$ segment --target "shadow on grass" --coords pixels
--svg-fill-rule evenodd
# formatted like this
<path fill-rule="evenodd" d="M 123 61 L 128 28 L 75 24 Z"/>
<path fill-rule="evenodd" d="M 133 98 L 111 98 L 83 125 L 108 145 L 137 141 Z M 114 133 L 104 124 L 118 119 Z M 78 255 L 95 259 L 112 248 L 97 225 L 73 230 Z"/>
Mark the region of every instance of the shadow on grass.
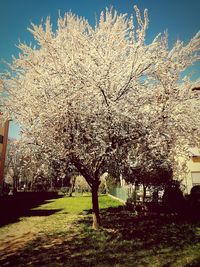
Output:
<path fill-rule="evenodd" d="M 186 249 L 192 247 L 197 243 L 200 249 L 200 237 L 196 233 L 196 227 L 200 226 L 200 222 L 193 223 L 174 215 L 163 215 L 150 214 L 138 217 L 123 207 L 102 209 L 101 211 L 103 228 L 98 231 L 91 230 L 91 222 L 90 210 L 87 215 L 81 215 L 80 220 L 67 231 L 65 233 L 61 232 L 38 237 L 29 243 L 15 255 L 8 257 L 4 260 L 0 261 L 0 266 L 84 266 L 141 266 L 170 266 L 179 259 L 179 263 L 175 266 L 199 266 L 200 260 L 199 255 L 193 257 L 189 265 L 187 258 L 187 253 L 183 252 Z M 190 257 L 194 251 L 189 251 Z"/>
<path fill-rule="evenodd" d="M 188 244 L 192 244 L 195 242 L 200 242 L 200 235 L 198 238 L 196 235 L 196 227 L 199 226 L 200 228 L 200 221 L 196 221 L 192 222 L 189 218 L 184 218 L 175 214 L 166 214 L 146 213 L 146 215 L 142 214 L 138 216 L 126 209 L 126 208 L 122 206 L 117 208 L 110 208 L 102 210 L 101 209 L 102 223 L 105 229 L 110 229 L 114 232 L 114 236 L 117 235 L 122 240 L 130 241 L 134 240 L 136 245 L 135 249 L 166 248 L 180 249 Z M 87 216 L 84 220 L 80 221 L 89 227 L 91 224 L 91 218 Z M 88 214 L 92 212 L 89 210 Z"/>
<path fill-rule="evenodd" d="M 60 197 L 57 193 L 51 192 L 26 192 L 24 193 L 18 193 L 15 195 L 8 196 L 2 197 L 0 199 L 0 227 L 5 225 L 11 223 L 18 221 L 20 217 L 31 216 L 45 216 L 50 215 L 56 212 L 55 210 L 48 210 L 50 211 L 42 210 L 30 210 L 37 207 L 47 202 L 47 200 L 58 198 Z"/>
<path fill-rule="evenodd" d="M 49 216 L 62 210 L 60 209 L 46 210 L 44 210 L 40 209 L 42 210 L 36 209 L 38 210 L 30 210 L 24 215 L 27 216 Z"/>
<path fill-rule="evenodd" d="M 185 267 L 199 267 L 200 265 L 200 255 L 199 257 L 195 259 L 191 262 L 185 265 Z"/>

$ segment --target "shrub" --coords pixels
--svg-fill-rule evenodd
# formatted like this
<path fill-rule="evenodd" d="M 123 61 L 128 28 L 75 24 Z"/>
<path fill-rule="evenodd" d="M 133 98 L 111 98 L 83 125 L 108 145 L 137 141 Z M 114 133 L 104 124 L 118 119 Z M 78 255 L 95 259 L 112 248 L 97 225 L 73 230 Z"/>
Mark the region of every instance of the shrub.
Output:
<path fill-rule="evenodd" d="M 174 212 L 178 212 L 182 211 L 183 207 L 184 207 L 184 203 L 185 199 L 184 198 L 183 193 L 180 187 L 180 182 L 178 181 L 172 180 L 167 184 L 165 188 L 163 197 L 163 201 L 168 210 L 169 211 Z"/>
<path fill-rule="evenodd" d="M 190 196 L 192 200 L 193 199 L 195 201 L 200 202 L 200 185 L 195 185 L 197 186 L 192 187 Z"/>

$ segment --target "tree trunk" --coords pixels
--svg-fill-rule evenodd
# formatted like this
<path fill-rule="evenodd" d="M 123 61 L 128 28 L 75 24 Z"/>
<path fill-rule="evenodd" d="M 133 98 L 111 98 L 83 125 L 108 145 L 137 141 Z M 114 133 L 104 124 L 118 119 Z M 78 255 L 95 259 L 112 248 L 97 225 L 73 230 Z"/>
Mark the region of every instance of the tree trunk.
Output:
<path fill-rule="evenodd" d="M 137 194 L 138 188 L 138 186 L 135 182 L 134 186 L 133 199 L 135 205 L 136 205 L 138 200 Z"/>
<path fill-rule="evenodd" d="M 159 194 L 158 189 L 154 189 L 153 193 L 152 200 L 154 203 L 158 203 L 159 195 L 158 196 L 158 192 Z"/>
<path fill-rule="evenodd" d="M 146 187 L 147 186 L 143 185 L 143 199 L 142 200 L 144 204 L 146 197 Z"/>
<path fill-rule="evenodd" d="M 13 180 L 13 195 L 17 193 L 17 179 L 14 175 Z"/>
<path fill-rule="evenodd" d="M 98 194 L 98 190 L 100 183 L 99 174 L 100 164 L 99 166 L 94 172 L 94 170 L 92 171 L 89 169 L 83 164 L 82 163 L 80 159 L 73 155 L 72 160 L 72 161 L 74 165 L 80 173 L 85 179 L 91 188 L 92 190 L 92 203 L 93 221 L 93 229 L 97 229 L 100 228 L 100 218 L 99 211 Z"/>
<path fill-rule="evenodd" d="M 75 187 L 76 177 L 75 176 L 70 179 L 72 179 L 71 183 L 70 194 L 69 192 L 69 197 L 72 197 L 73 192 Z"/>
<path fill-rule="evenodd" d="M 100 220 L 99 209 L 98 194 L 98 190 L 99 184 L 97 183 L 98 184 L 94 183 L 96 184 L 92 185 L 92 203 L 93 219 L 93 229 L 95 229 L 95 230 L 100 228 Z"/>

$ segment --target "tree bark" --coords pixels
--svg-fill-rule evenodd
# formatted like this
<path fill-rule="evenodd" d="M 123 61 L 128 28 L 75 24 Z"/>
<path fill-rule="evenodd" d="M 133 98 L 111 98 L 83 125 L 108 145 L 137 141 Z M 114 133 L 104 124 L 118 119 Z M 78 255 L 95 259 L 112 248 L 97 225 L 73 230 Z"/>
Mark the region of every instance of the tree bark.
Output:
<path fill-rule="evenodd" d="M 153 194 L 152 200 L 154 203 L 158 203 L 159 195 L 158 196 L 158 192 L 159 194 L 158 189 L 154 189 Z"/>
<path fill-rule="evenodd" d="M 99 178 L 99 167 L 98 169 L 97 167 L 95 172 L 93 172 L 89 169 L 75 156 L 73 156 L 72 159 L 72 161 L 74 165 L 80 173 L 85 179 L 91 188 L 92 190 L 92 203 L 93 221 L 93 229 L 99 229 L 100 227 L 100 218 L 99 209 L 98 194 L 98 190 L 100 183 Z"/>
<path fill-rule="evenodd" d="M 98 229 L 100 228 L 100 217 L 99 210 L 98 193 L 98 189 L 99 185 L 100 184 L 96 183 L 92 185 L 92 203 L 93 219 L 93 229 L 97 230 Z"/>
<path fill-rule="evenodd" d="M 147 186 L 143 185 L 143 196 L 142 201 L 144 204 L 146 197 L 146 187 Z"/>
<path fill-rule="evenodd" d="M 17 179 L 14 175 L 13 180 L 13 195 L 17 193 L 17 186 L 18 188 L 17 183 Z"/>
<path fill-rule="evenodd" d="M 71 187 L 70 190 L 69 197 L 73 197 L 72 196 L 74 190 L 76 179 L 76 177 L 72 177 Z"/>

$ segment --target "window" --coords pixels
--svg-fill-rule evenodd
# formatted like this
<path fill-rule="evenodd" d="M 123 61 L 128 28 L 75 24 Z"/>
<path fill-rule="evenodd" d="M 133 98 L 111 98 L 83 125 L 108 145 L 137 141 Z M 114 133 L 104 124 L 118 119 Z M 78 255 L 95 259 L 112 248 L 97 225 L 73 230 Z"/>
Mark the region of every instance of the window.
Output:
<path fill-rule="evenodd" d="M 192 177 L 192 182 L 193 186 L 196 185 L 200 185 L 200 172 L 193 172 L 191 173 Z"/>
<path fill-rule="evenodd" d="M 193 156 L 192 159 L 193 162 L 200 162 L 200 156 Z"/>

